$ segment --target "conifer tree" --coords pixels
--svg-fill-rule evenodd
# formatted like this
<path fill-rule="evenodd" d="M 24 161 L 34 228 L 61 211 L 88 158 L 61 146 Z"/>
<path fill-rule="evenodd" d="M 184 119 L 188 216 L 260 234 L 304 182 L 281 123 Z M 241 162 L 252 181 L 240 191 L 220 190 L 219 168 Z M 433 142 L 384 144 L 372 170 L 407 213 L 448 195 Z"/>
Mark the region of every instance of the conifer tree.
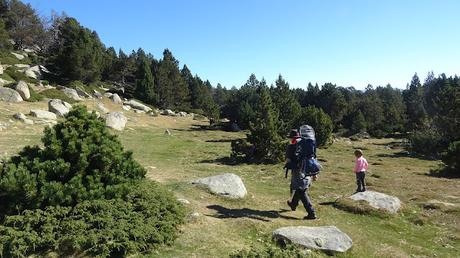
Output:
<path fill-rule="evenodd" d="M 300 114 L 301 109 L 300 105 L 296 100 L 293 94 L 289 89 L 289 85 L 280 74 L 275 83 L 275 87 L 270 90 L 272 90 L 272 94 L 273 103 L 279 113 L 279 118 L 283 124 L 281 128 L 279 128 L 283 131 L 279 133 L 288 133 L 289 129 L 294 128 L 300 126 L 294 124 L 295 121 Z"/>
<path fill-rule="evenodd" d="M 143 57 L 139 64 L 137 71 L 137 77 L 136 88 L 135 93 L 137 97 L 145 102 L 153 105 L 157 104 L 158 98 L 154 88 L 154 80 L 149 63 L 148 62 L 147 57 Z"/>
<path fill-rule="evenodd" d="M 277 111 L 274 107 L 268 89 L 264 80 L 262 80 L 257 90 L 259 98 L 258 99 L 255 111 L 255 119 L 251 122 L 249 127 L 250 133 L 248 136 L 248 142 L 252 144 L 254 149 L 253 156 L 254 159 L 260 161 L 273 161 L 273 162 L 282 160 L 283 156 L 283 150 L 285 146 L 283 146 L 282 138 L 279 134 L 280 128 Z"/>
<path fill-rule="evenodd" d="M 404 99 L 406 106 L 408 119 L 406 128 L 410 131 L 417 129 L 419 129 L 423 127 L 426 121 L 426 113 L 425 108 L 423 102 L 423 89 L 418 76 L 415 73 L 412 78 L 411 82 L 408 86 L 407 90 L 404 91 Z"/>

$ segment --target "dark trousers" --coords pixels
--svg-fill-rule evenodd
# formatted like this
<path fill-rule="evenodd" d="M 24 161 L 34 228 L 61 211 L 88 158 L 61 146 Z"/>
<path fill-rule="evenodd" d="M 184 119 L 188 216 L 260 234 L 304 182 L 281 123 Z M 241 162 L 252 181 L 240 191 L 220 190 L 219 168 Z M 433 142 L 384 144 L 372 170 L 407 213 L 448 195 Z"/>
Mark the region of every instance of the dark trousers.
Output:
<path fill-rule="evenodd" d="M 360 192 L 366 191 L 365 182 L 365 172 L 363 171 L 356 173 L 357 190 L 355 191 Z"/>
<path fill-rule="evenodd" d="M 299 189 L 294 191 L 294 194 L 292 199 L 291 204 L 293 207 L 297 207 L 300 199 L 300 201 L 301 201 L 308 214 L 314 215 L 315 214 L 315 210 L 314 209 L 307 193 L 307 189 L 301 190 L 300 191 Z"/>

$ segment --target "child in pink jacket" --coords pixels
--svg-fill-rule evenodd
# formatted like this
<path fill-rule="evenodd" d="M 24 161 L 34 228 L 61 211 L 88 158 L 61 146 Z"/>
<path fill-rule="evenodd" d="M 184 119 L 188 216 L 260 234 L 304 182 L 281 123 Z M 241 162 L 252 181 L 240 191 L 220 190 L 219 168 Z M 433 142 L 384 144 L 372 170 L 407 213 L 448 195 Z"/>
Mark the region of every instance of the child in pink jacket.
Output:
<path fill-rule="evenodd" d="M 368 164 L 367 160 L 363 157 L 363 154 L 361 150 L 357 149 L 354 153 L 356 158 L 355 164 L 354 171 L 356 175 L 357 188 L 356 192 L 362 192 L 366 191 L 365 184 L 365 174 L 368 168 Z"/>

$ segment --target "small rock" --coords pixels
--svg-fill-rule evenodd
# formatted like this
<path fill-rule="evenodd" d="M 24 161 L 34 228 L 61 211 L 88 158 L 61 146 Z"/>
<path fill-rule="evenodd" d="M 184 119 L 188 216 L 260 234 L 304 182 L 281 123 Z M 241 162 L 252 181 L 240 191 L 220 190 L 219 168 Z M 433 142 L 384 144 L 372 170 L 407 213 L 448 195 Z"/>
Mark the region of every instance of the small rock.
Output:
<path fill-rule="evenodd" d="M 187 200 L 182 198 L 178 198 L 177 201 L 185 205 L 187 205 L 191 203 Z"/>
<path fill-rule="evenodd" d="M 25 57 L 26 56 L 13 52 L 10 53 L 12 54 L 19 60 L 23 60 Z"/>
<path fill-rule="evenodd" d="M 171 136 L 172 134 L 169 129 L 166 129 L 164 133 L 166 135 Z"/>
<path fill-rule="evenodd" d="M 0 74 L 1 76 L 4 72 L 4 69 L 2 65 L 0 63 Z"/>
<path fill-rule="evenodd" d="M 23 100 L 26 100 L 30 98 L 30 93 L 29 88 L 27 83 L 23 81 L 19 81 L 14 87 L 14 88 L 21 96 Z"/>
<path fill-rule="evenodd" d="M 40 66 L 36 65 L 36 66 L 31 67 L 25 70 L 25 75 L 28 77 L 35 79 L 40 79 L 42 76 L 41 69 L 40 71 Z"/>
<path fill-rule="evenodd" d="M 142 110 L 134 109 L 134 112 L 140 114 L 145 114 L 146 112 Z"/>
<path fill-rule="evenodd" d="M 12 89 L 3 87 L 0 87 L 0 100 L 8 102 L 19 102 L 23 101 L 22 97 L 21 96 L 18 92 Z"/>
<path fill-rule="evenodd" d="M 212 193 L 220 195 L 226 197 L 234 199 L 242 198 L 248 193 L 243 182 L 239 176 L 229 173 L 219 175 L 203 178 L 192 181 L 192 185 L 193 184 L 206 187 Z"/>
<path fill-rule="evenodd" d="M 124 128 L 127 122 L 127 118 L 120 112 L 111 112 L 107 114 L 106 119 L 106 126 L 115 130 L 122 131 Z"/>
<path fill-rule="evenodd" d="M 106 92 L 105 94 L 104 92 L 104 96 L 108 98 L 109 98 L 114 94 L 110 92 Z"/>
<path fill-rule="evenodd" d="M 56 120 L 57 118 L 56 114 L 53 113 L 48 111 L 40 110 L 34 109 L 36 110 L 31 110 L 30 113 L 31 116 L 41 119 L 52 120 Z M 48 120 L 47 122 L 49 122 Z"/>
<path fill-rule="evenodd" d="M 188 220 L 191 221 L 195 221 L 199 219 L 200 215 L 198 212 L 194 212 L 190 214 L 189 213 Z"/>
<path fill-rule="evenodd" d="M 93 96 L 97 98 L 98 99 L 102 99 L 103 95 L 99 92 L 95 90 L 93 90 Z"/>
<path fill-rule="evenodd" d="M 34 124 L 33 120 L 29 119 L 22 113 L 17 113 L 13 115 L 14 118 L 24 123 L 29 125 L 33 125 Z"/>
<path fill-rule="evenodd" d="M 116 94 L 112 94 L 109 98 L 111 99 L 113 103 L 118 104 L 122 104 L 123 102 L 121 98 L 120 98 L 118 94 L 114 93 Z"/>
<path fill-rule="evenodd" d="M 69 103 L 66 102 L 59 99 L 51 99 L 48 103 L 48 107 L 49 111 L 54 113 L 59 116 L 63 117 L 69 112 L 72 107 Z"/>
<path fill-rule="evenodd" d="M 127 105 L 123 105 L 122 108 L 123 110 L 127 111 L 131 110 L 131 107 Z"/>
<path fill-rule="evenodd" d="M 167 110 L 163 110 L 161 113 L 161 115 L 172 116 L 176 116 L 176 113 L 169 109 L 165 109 Z"/>
<path fill-rule="evenodd" d="M 98 109 L 104 114 L 109 113 L 109 110 L 102 104 L 104 103 L 98 102 L 97 105 Z"/>
<path fill-rule="evenodd" d="M 151 108 L 133 99 L 132 99 L 128 101 L 123 102 L 125 103 L 123 104 L 126 105 L 130 106 L 134 109 L 142 110 L 146 112 L 148 112 L 152 110 Z"/>
<path fill-rule="evenodd" d="M 187 117 L 187 113 L 182 111 L 178 113 L 178 116 L 183 117 Z"/>
<path fill-rule="evenodd" d="M 84 98 L 91 98 L 91 95 L 89 94 L 83 89 L 79 87 L 75 87 L 77 88 L 75 89 L 79 97 Z"/>
<path fill-rule="evenodd" d="M 67 88 L 68 87 L 63 87 L 61 90 L 65 95 L 72 99 L 76 101 L 81 101 L 82 99 L 79 95 L 75 89 Z"/>

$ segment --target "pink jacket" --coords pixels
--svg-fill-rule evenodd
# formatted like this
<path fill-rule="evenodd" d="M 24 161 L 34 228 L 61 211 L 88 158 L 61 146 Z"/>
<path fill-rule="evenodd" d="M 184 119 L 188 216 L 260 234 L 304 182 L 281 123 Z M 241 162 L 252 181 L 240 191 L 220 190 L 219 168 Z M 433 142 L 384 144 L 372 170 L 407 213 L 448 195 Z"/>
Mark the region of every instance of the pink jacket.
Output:
<path fill-rule="evenodd" d="M 361 156 L 362 157 L 357 158 L 355 162 L 355 166 L 354 171 L 356 173 L 363 171 L 367 171 L 368 167 L 368 163 L 366 159 L 365 158 Z"/>

